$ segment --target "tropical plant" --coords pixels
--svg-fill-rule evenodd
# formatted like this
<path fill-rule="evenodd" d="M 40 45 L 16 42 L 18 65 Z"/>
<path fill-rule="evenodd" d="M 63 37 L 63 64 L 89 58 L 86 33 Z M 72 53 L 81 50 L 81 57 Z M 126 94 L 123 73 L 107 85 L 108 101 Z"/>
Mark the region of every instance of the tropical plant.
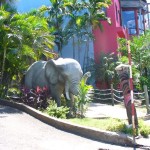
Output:
<path fill-rule="evenodd" d="M 149 42 L 150 38 L 150 31 L 148 31 L 143 35 L 141 35 L 137 37 L 136 36 L 132 38 L 131 42 L 130 42 L 132 62 L 133 78 L 136 79 L 136 85 L 138 84 L 139 86 L 138 82 L 140 82 L 141 85 L 140 90 L 143 86 L 143 83 L 146 83 L 145 81 L 147 80 L 148 81 L 150 80 L 149 78 L 150 72 L 150 60 L 149 62 L 150 56 L 150 46 Z M 128 52 L 126 44 L 127 42 L 126 40 L 121 38 L 122 39 L 118 39 L 120 46 L 118 50 L 119 51 L 121 55 L 120 54 L 119 61 L 122 63 L 128 63 Z M 150 88 L 148 82 L 146 85 Z"/>
<path fill-rule="evenodd" d="M 33 61 L 41 59 L 44 56 L 49 58 L 53 58 L 55 56 L 53 52 L 54 41 L 54 37 L 50 34 L 51 30 L 48 25 L 47 20 L 41 10 L 33 11 L 25 14 L 11 13 L 3 9 L 0 9 L 0 38 L 0 50 L 1 48 L 0 54 L 1 66 L 0 64 L 1 72 L 1 76 L 0 80 L 2 85 L 4 86 L 1 86 L 3 92 L 5 90 L 4 89 L 8 90 L 8 83 L 10 84 L 12 80 L 20 81 L 21 78 L 23 73 Z"/>
<path fill-rule="evenodd" d="M 100 19 L 106 19 L 110 24 L 110 19 L 106 17 L 105 12 L 104 14 L 103 8 L 104 8 L 108 7 L 111 3 L 111 1 L 110 0 L 100 1 L 101 0 L 95 1 L 92 0 L 88 1 L 68 0 L 60 0 L 56 1 L 54 0 L 50 0 L 51 4 L 51 5 L 48 9 L 49 16 L 48 19 L 49 25 L 55 29 L 54 34 L 56 38 L 55 42 L 57 45 L 59 53 L 61 54 L 62 47 L 69 42 L 71 38 L 73 42 L 73 58 L 75 58 L 75 46 L 77 42 L 78 52 L 78 58 L 80 61 L 80 58 L 81 44 L 90 39 L 89 38 L 89 37 L 93 39 L 92 30 L 90 27 L 92 26 L 92 28 L 99 27 L 101 28 L 101 24 Z"/>
<path fill-rule="evenodd" d="M 17 101 L 17 99 L 21 102 L 34 108 L 39 109 L 47 108 L 48 104 L 48 100 L 47 102 L 49 96 L 48 95 L 48 88 L 46 87 L 42 87 L 44 88 L 37 87 L 36 90 L 32 89 L 28 89 L 24 87 L 23 87 L 19 90 L 21 90 L 20 96 L 19 94 L 18 97 L 14 97 L 10 95 L 9 97 L 12 99 L 16 99 Z"/>
<path fill-rule="evenodd" d="M 77 110 L 78 114 L 81 118 L 84 117 L 84 113 L 86 112 L 88 103 L 91 101 L 91 96 L 90 98 L 91 94 L 90 91 L 91 91 L 93 87 L 91 85 L 87 85 L 86 83 L 87 79 L 89 76 L 86 76 L 90 73 L 88 71 L 82 78 L 79 85 L 79 93 L 77 97 L 76 106 L 77 104 Z"/>
<path fill-rule="evenodd" d="M 16 0 L 0 0 L 0 8 L 3 9 L 3 8 L 8 11 L 12 13 L 18 12 L 17 11 L 14 5 L 13 5 Z"/>
<path fill-rule="evenodd" d="M 114 72 L 116 65 L 116 56 L 115 58 L 114 53 L 106 54 L 102 52 L 101 52 L 99 60 L 99 62 L 95 63 L 95 61 L 91 60 L 91 67 L 89 68 L 92 74 L 92 78 L 94 78 L 95 79 L 98 87 L 100 88 L 104 89 L 105 88 L 110 88 L 112 82 L 113 83 L 115 87 L 116 86 L 118 82 L 117 77 L 117 75 L 115 71 Z M 100 87 L 98 85 L 99 83 L 100 85 Z"/>
<path fill-rule="evenodd" d="M 20 55 L 21 53 L 23 56 L 27 55 L 34 59 L 35 60 L 39 60 L 46 50 L 52 52 L 53 52 L 53 47 L 54 45 L 53 40 L 54 42 L 54 37 L 49 33 L 51 33 L 51 29 L 49 27 L 46 19 L 44 16 L 44 14 L 39 11 L 33 10 L 35 11 L 30 12 L 26 14 L 15 14 L 12 18 L 12 24 L 10 25 L 14 26 L 15 23 L 15 31 L 21 34 L 23 38 L 22 42 L 24 50 L 26 51 L 20 51 Z M 22 52 L 26 52 L 25 54 Z"/>
<path fill-rule="evenodd" d="M 51 99 L 49 105 L 46 110 L 46 111 L 48 115 L 59 118 L 63 118 L 62 119 L 66 118 L 66 116 L 69 112 L 69 108 L 64 106 L 58 107 L 57 106 L 56 102 L 52 100 Z"/>
<path fill-rule="evenodd" d="M 47 17 L 48 23 L 50 28 L 53 28 L 53 32 L 52 33 L 55 37 L 55 43 L 57 46 L 58 52 L 61 56 L 62 47 L 65 45 L 67 36 L 66 33 L 64 26 L 65 22 L 64 20 L 65 12 L 64 1 L 60 0 L 54 1 L 56 0 L 50 0 L 51 6 L 47 8 L 47 9 L 49 16 Z"/>
<path fill-rule="evenodd" d="M 6 69 L 5 69 L 7 62 L 6 64 L 7 58 L 7 54 L 10 50 L 10 46 L 12 49 L 14 45 L 14 42 L 19 43 L 17 46 L 17 48 L 19 47 L 20 43 L 20 38 L 21 38 L 20 36 L 15 34 L 12 30 L 9 25 L 10 21 L 11 15 L 10 13 L 1 8 L 0 11 L 0 37 L 3 37 L 0 40 L 0 47 L 1 51 L 0 52 L 1 64 L 0 68 L 1 66 L 1 77 L 0 81 L 1 85 L 3 80 L 4 80 L 4 74 Z M 9 78 L 7 77 L 9 76 L 5 75 L 5 79 Z"/>
<path fill-rule="evenodd" d="M 100 19 L 106 19 L 110 24 L 110 19 L 106 17 L 105 12 L 104 14 L 103 8 L 107 8 L 111 3 L 111 1 L 94 1 L 93 0 L 87 1 L 83 1 L 79 2 L 76 0 L 71 1 L 73 2 L 69 2 L 66 4 L 68 12 L 67 15 L 68 20 L 68 24 L 66 26 L 68 31 L 69 28 L 69 33 L 73 43 L 73 56 L 75 59 L 75 45 L 77 45 L 78 53 L 78 59 L 80 63 L 80 61 L 81 55 L 80 57 L 81 49 L 81 45 L 89 43 L 90 40 L 94 40 L 93 39 L 92 29 L 99 27 L 101 29 L 102 29 L 102 25 L 101 24 Z M 87 54 L 84 56 L 88 58 L 88 54 Z M 86 53 L 88 53 L 88 48 L 87 48 L 86 52 Z M 85 58 L 84 59 L 84 64 L 85 62 Z"/>
<path fill-rule="evenodd" d="M 84 8 L 86 8 L 86 10 L 84 14 L 85 19 L 84 17 L 85 25 L 86 23 L 88 27 L 89 25 L 92 26 L 92 29 L 98 28 L 102 29 L 102 25 L 100 21 L 101 20 L 107 20 L 109 24 L 110 23 L 111 25 L 111 21 L 110 18 L 107 17 L 104 10 L 109 7 L 110 4 L 111 6 L 111 0 L 91 0 L 87 1 L 84 1 L 83 4 Z"/>

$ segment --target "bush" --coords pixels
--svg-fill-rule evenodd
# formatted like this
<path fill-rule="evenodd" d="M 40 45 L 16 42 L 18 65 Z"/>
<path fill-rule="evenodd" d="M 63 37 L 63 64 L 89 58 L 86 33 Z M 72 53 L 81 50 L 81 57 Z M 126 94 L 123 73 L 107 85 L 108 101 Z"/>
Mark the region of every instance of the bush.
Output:
<path fill-rule="evenodd" d="M 90 93 L 93 88 L 91 85 L 87 85 L 86 83 L 87 79 L 91 74 L 92 73 L 88 72 L 84 74 L 79 84 L 79 93 L 76 100 L 76 104 L 75 104 L 77 108 L 78 112 L 78 114 L 81 118 L 84 117 L 84 113 L 86 112 L 87 108 L 86 104 L 87 106 L 88 102 L 89 104 L 91 100 L 91 93 Z"/>
<path fill-rule="evenodd" d="M 10 89 L 9 87 L 7 96 L 9 97 L 10 96 L 16 96 L 20 95 L 21 91 L 17 88 L 13 87 L 11 88 Z"/>
<path fill-rule="evenodd" d="M 150 133 L 150 127 L 149 129 L 146 125 L 145 127 L 143 126 L 144 127 L 140 129 L 140 133 L 143 137 L 148 138 L 148 137 Z"/>
<path fill-rule="evenodd" d="M 133 135 L 133 130 L 132 126 L 128 127 L 125 123 L 121 122 L 119 123 L 118 121 L 117 125 L 113 124 L 116 126 L 112 126 L 110 131 L 120 131 L 126 134 Z M 141 134 L 144 138 L 148 138 L 148 137 L 150 133 L 150 126 L 147 125 L 143 122 L 145 121 L 139 120 L 139 127 L 137 131 L 136 130 L 136 135 Z"/>
<path fill-rule="evenodd" d="M 130 127 L 125 124 L 124 125 L 124 126 L 121 130 L 122 132 L 126 134 L 133 135 L 133 130 L 131 125 Z"/>
<path fill-rule="evenodd" d="M 118 131 L 122 132 L 126 134 L 133 135 L 133 130 L 132 126 L 128 127 L 126 124 L 121 121 L 118 120 L 118 121 L 111 124 L 110 123 L 110 127 L 108 126 L 107 130 L 112 131 L 118 132 Z M 136 135 L 141 134 L 144 138 L 148 138 L 150 133 L 150 126 L 147 125 L 143 122 L 145 121 L 139 120 L 139 127 L 137 132 L 136 130 Z"/>
<path fill-rule="evenodd" d="M 36 89 L 29 89 L 24 87 L 21 89 L 22 93 L 20 97 L 21 101 L 25 104 L 37 109 L 47 108 L 48 103 L 47 102 L 47 98 L 49 97 L 48 94 L 48 88 L 46 87 L 40 88 L 38 85 Z"/>
<path fill-rule="evenodd" d="M 146 138 L 148 138 L 148 137 L 150 133 L 150 126 L 147 125 L 143 122 L 145 121 L 140 120 L 139 123 L 139 131 L 142 136 Z"/>
<path fill-rule="evenodd" d="M 125 127 L 126 126 L 124 122 L 119 119 L 114 119 L 110 118 L 110 119 L 109 123 L 110 122 L 107 126 L 107 129 L 108 131 L 121 132 Z"/>
<path fill-rule="evenodd" d="M 64 119 L 65 117 L 66 119 L 66 116 L 69 112 L 69 108 L 68 107 L 60 106 L 62 107 L 57 107 L 57 105 L 55 101 L 51 100 L 48 107 L 47 107 L 46 111 L 48 115 L 55 117 Z"/>

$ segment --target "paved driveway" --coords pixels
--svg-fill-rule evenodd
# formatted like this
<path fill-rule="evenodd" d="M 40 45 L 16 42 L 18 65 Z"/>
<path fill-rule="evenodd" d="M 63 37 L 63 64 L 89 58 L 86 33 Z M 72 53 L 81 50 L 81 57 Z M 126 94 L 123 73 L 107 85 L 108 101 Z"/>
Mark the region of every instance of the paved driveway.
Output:
<path fill-rule="evenodd" d="M 120 105 L 121 106 L 115 105 L 113 106 L 105 104 L 95 103 L 90 103 L 90 105 L 87 112 L 86 111 L 86 116 L 89 117 L 94 118 L 98 118 L 109 117 L 121 119 L 127 119 L 127 115 L 126 112 L 125 107 Z M 146 112 L 142 112 L 138 110 L 137 109 L 137 114 L 138 118 L 144 117 L 146 114 Z"/>
<path fill-rule="evenodd" d="M 93 118 L 102 118 L 109 117 L 114 118 L 123 119 L 127 120 L 127 116 L 126 112 L 125 107 L 120 105 L 121 106 L 117 105 L 111 106 L 111 105 L 96 103 L 90 103 L 90 105 L 86 113 L 86 117 Z M 137 107 L 136 106 L 137 114 L 138 118 L 141 119 L 139 118 L 143 118 L 145 117 L 147 112 L 145 107 L 145 109 L 142 110 L 144 111 L 141 110 Z M 150 125 L 150 120 L 150 115 L 148 115 L 149 117 L 148 117 L 149 119 L 145 120 L 145 123 L 149 125 Z"/>
<path fill-rule="evenodd" d="M 59 130 L 38 120 L 31 116 L 23 112 L 13 108 L 4 106 L 0 106 L 0 150 L 99 150 L 103 149 L 116 150 L 133 149 L 133 148 L 117 146 L 100 142 L 95 141 L 88 139 L 69 133 Z"/>

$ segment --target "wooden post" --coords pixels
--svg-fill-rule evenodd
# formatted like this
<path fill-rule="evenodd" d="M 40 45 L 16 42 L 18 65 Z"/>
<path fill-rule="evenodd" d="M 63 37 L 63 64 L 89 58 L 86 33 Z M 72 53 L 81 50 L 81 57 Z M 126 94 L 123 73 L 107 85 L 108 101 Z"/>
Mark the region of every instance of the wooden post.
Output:
<path fill-rule="evenodd" d="M 112 106 L 114 106 L 114 93 L 113 88 L 113 84 L 111 84 L 111 94 L 112 102 Z"/>
<path fill-rule="evenodd" d="M 133 91 L 133 87 L 132 72 L 132 64 L 131 60 L 132 62 L 131 57 L 130 43 L 131 42 L 127 41 L 128 56 L 129 66 L 130 77 L 129 81 L 130 89 L 131 99 L 131 103 L 132 117 L 132 121 L 133 135 L 133 139 L 134 145 L 136 143 L 135 138 L 136 131 L 135 124 L 135 108 L 134 104 Z"/>
<path fill-rule="evenodd" d="M 150 112 L 149 101 L 149 97 L 147 87 L 147 85 L 144 85 L 145 98 L 146 104 L 147 114 L 149 114 Z"/>

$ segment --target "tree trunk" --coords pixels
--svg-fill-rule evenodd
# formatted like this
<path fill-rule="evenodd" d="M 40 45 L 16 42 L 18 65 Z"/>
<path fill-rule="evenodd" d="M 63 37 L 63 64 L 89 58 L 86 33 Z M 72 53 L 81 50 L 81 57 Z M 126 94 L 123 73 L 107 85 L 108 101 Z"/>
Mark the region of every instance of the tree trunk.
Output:
<path fill-rule="evenodd" d="M 80 39 L 78 37 L 78 58 L 80 64 Z"/>
<path fill-rule="evenodd" d="M 1 74 L 1 78 L 0 82 L 2 85 L 4 71 L 5 67 L 5 63 L 6 55 L 7 47 L 5 45 L 4 49 L 3 58 L 2 67 Z"/>
<path fill-rule="evenodd" d="M 84 56 L 83 65 L 83 72 L 86 72 L 87 70 L 88 63 L 88 59 L 89 45 L 89 38 L 87 38 L 86 47 Z"/>
<path fill-rule="evenodd" d="M 148 77 L 148 72 L 146 67 L 144 68 L 145 74 L 145 76 Z"/>
<path fill-rule="evenodd" d="M 75 60 L 75 39 L 73 34 L 73 57 Z"/>

